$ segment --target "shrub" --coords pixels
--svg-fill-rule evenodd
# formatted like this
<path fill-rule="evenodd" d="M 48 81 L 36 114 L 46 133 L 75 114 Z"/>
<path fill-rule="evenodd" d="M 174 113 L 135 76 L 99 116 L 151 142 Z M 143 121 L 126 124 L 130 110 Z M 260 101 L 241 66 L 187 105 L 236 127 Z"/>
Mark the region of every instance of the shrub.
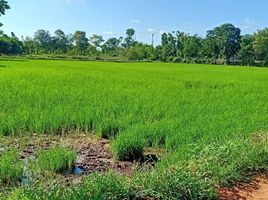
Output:
<path fill-rule="evenodd" d="M 23 174 L 23 165 L 21 161 L 18 161 L 18 156 L 15 150 L 11 150 L 6 152 L 0 156 L 0 184 L 10 184 L 20 180 L 22 178 Z"/>
<path fill-rule="evenodd" d="M 75 152 L 66 148 L 60 147 L 55 147 L 45 151 L 41 151 L 38 155 L 38 164 L 42 172 L 46 171 L 59 172 L 65 171 L 70 171 L 73 167 L 77 156 Z"/>

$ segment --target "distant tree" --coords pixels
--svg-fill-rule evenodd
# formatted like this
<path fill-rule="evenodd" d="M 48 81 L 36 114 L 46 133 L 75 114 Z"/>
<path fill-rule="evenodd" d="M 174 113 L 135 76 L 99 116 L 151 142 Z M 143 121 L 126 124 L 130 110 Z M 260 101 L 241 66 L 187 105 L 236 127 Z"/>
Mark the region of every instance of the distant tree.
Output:
<path fill-rule="evenodd" d="M 158 61 L 156 60 L 160 61 L 163 61 L 162 55 L 163 49 L 162 45 L 160 45 L 156 46 L 153 50 L 152 60 Z"/>
<path fill-rule="evenodd" d="M 16 37 L 14 33 L 11 33 L 11 37 L 8 37 L 10 36 L 4 34 L 0 36 L 0 54 L 11 55 L 17 55 L 22 53 L 22 46 L 23 46 L 21 41 Z"/>
<path fill-rule="evenodd" d="M 242 33 L 240 29 L 231 24 L 223 24 L 222 26 L 214 28 L 213 30 L 208 32 L 208 37 L 210 37 L 211 41 L 214 45 L 212 44 L 214 51 L 215 49 L 216 55 L 220 51 L 222 55 L 223 55 L 225 59 L 227 64 L 229 64 L 232 57 L 234 57 L 238 52 L 240 48 L 241 37 L 240 33 Z"/>
<path fill-rule="evenodd" d="M 49 32 L 50 31 L 46 31 L 42 29 L 40 30 L 39 30 L 34 33 L 34 37 L 33 39 L 38 45 L 39 51 L 41 51 L 43 53 L 50 53 L 51 47 L 51 36 Z"/>
<path fill-rule="evenodd" d="M 161 35 L 162 51 L 162 60 L 165 61 L 169 61 L 174 57 L 176 56 L 177 48 L 176 49 L 177 43 L 176 38 L 170 33 L 164 33 Z"/>
<path fill-rule="evenodd" d="M 126 30 L 126 35 L 127 35 L 124 41 L 123 45 L 125 48 L 129 48 L 135 46 L 136 42 L 134 38 L 135 32 L 136 31 L 132 28 Z"/>
<path fill-rule="evenodd" d="M 253 47 L 257 57 L 258 61 L 262 61 L 263 64 L 266 65 L 268 64 L 268 28 L 261 30 L 259 30 L 254 36 L 254 40 Z"/>
<path fill-rule="evenodd" d="M 152 45 L 145 44 L 141 43 L 137 43 L 136 45 L 127 49 L 127 51 L 126 55 L 128 60 L 151 60 L 153 56 L 153 49 Z"/>
<path fill-rule="evenodd" d="M 188 35 L 183 32 L 177 31 L 176 34 L 176 52 L 177 50 L 176 55 L 178 57 L 182 57 L 180 58 L 184 57 L 183 55 L 183 51 L 185 40 L 187 36 Z"/>
<path fill-rule="evenodd" d="M 76 48 L 76 53 L 79 54 L 85 54 L 88 46 L 88 40 L 86 36 L 86 32 L 82 31 L 76 31 L 74 34 L 72 39 Z"/>
<path fill-rule="evenodd" d="M 22 53 L 23 51 L 23 44 L 16 35 L 12 32 L 11 31 L 11 36 L 9 40 L 10 40 L 10 47 L 9 51 L 11 55 L 12 54 L 17 55 Z"/>
<path fill-rule="evenodd" d="M 26 37 L 23 41 L 23 49 L 24 53 L 28 55 L 37 54 L 39 53 L 39 44 L 31 38 L 30 37 Z"/>
<path fill-rule="evenodd" d="M 216 63 L 219 57 L 221 52 L 221 48 L 217 41 L 216 32 L 217 31 L 215 31 L 211 30 L 207 31 L 207 36 L 205 40 L 204 39 L 203 50 L 205 56 L 214 60 L 214 63 Z"/>
<path fill-rule="evenodd" d="M 103 37 L 100 35 L 94 34 L 89 38 L 89 42 L 93 45 L 98 49 L 101 48 L 101 45 L 104 41 Z"/>
<path fill-rule="evenodd" d="M 62 30 L 59 29 L 54 32 L 54 36 L 52 38 L 52 44 L 53 48 L 52 46 L 54 52 L 59 53 L 66 53 L 67 51 L 68 40 L 65 34 Z"/>
<path fill-rule="evenodd" d="M 191 36 L 189 35 L 187 36 L 186 36 L 183 42 L 183 54 L 185 59 L 191 60 L 195 58 L 198 58 L 200 54 L 202 46 L 202 39 L 196 35 Z"/>
<path fill-rule="evenodd" d="M 254 41 L 254 37 L 251 35 L 247 34 L 247 35 L 242 36 L 241 43 L 241 48 L 239 52 L 238 51 L 238 56 L 241 61 L 241 64 L 244 65 L 253 65 L 255 62 L 255 54 L 253 46 Z"/>
<path fill-rule="evenodd" d="M 5 15 L 5 11 L 8 9 L 10 9 L 10 6 L 9 6 L 7 1 L 5 0 L 0 0 L 0 16 L 3 15 Z M 0 27 L 4 24 L 0 23 Z"/>
<path fill-rule="evenodd" d="M 108 54 L 114 56 L 118 56 L 121 42 L 122 42 L 122 37 L 118 38 L 110 38 L 103 44 L 102 49 L 105 54 Z"/>

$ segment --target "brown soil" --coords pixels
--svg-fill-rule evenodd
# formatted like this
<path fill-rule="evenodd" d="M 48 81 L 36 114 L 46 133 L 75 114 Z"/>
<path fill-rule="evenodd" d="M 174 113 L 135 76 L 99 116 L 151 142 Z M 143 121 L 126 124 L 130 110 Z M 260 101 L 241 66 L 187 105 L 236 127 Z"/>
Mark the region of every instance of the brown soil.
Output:
<path fill-rule="evenodd" d="M 14 146 L 20 151 L 20 160 L 26 161 L 30 159 L 36 159 L 36 154 L 41 150 L 45 150 L 57 145 L 69 147 L 77 152 L 78 157 L 75 165 L 82 168 L 84 171 L 84 175 L 88 175 L 95 172 L 105 172 L 111 170 L 128 175 L 132 173 L 136 165 L 132 162 L 126 162 L 115 160 L 112 156 L 109 145 L 109 140 L 104 139 L 100 139 L 92 135 L 85 135 L 81 134 L 79 135 L 70 136 L 62 137 L 56 136 L 34 135 L 29 138 L 22 138 L 18 140 L 15 140 L 9 145 Z"/>
<path fill-rule="evenodd" d="M 220 200 L 268 200 L 268 174 L 263 174 L 265 175 L 259 175 L 252 178 L 252 179 L 249 183 L 239 184 L 236 186 L 232 188 L 219 188 L 218 191 L 220 196 Z"/>
<path fill-rule="evenodd" d="M 76 151 L 78 156 L 75 166 L 80 167 L 84 170 L 84 175 L 88 175 L 97 172 L 103 172 L 112 171 L 120 173 L 126 175 L 131 176 L 136 168 L 143 168 L 144 170 L 152 168 L 157 161 L 159 154 L 164 154 L 159 150 L 155 150 L 156 152 L 152 151 L 155 149 L 149 149 L 145 153 L 145 159 L 141 162 L 133 162 L 121 161 L 114 159 L 111 153 L 109 140 L 103 139 L 90 134 L 74 134 L 66 136 L 39 135 L 34 135 L 28 136 L 17 139 L 4 140 L 4 139 L 1 140 L 2 146 L 0 143 L 0 152 L 10 147 L 15 148 L 20 152 L 20 160 L 21 160 L 27 163 L 28 160 L 35 160 L 37 153 L 41 150 L 46 150 L 52 147 L 57 145 L 64 146 L 68 147 Z M 68 175 L 64 174 L 65 177 L 73 176 L 70 174 Z"/>
<path fill-rule="evenodd" d="M 109 140 L 104 139 L 100 139 L 91 137 L 89 138 L 82 136 L 79 138 L 69 138 L 62 143 L 69 144 L 72 148 L 76 150 L 78 154 L 78 158 L 76 162 L 76 166 L 82 167 L 85 171 L 85 175 L 88 175 L 94 172 L 105 172 L 109 170 L 112 170 L 120 173 L 127 174 L 127 175 L 132 173 L 136 165 L 132 162 L 128 162 L 115 160 L 112 156 L 109 145 Z"/>

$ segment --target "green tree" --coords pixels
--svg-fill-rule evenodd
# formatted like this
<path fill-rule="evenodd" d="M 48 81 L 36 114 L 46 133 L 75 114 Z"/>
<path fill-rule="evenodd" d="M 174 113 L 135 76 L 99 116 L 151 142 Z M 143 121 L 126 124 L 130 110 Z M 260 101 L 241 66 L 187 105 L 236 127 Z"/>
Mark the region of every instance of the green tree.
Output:
<path fill-rule="evenodd" d="M 134 37 L 135 35 L 135 30 L 132 28 L 126 30 L 126 35 L 127 35 L 124 41 L 123 45 L 125 48 L 129 48 L 135 46 L 135 44 L 138 42 L 136 42 Z"/>
<path fill-rule="evenodd" d="M 16 37 L 14 33 L 11 33 L 11 37 L 7 36 L 9 35 L 2 34 L 0 37 L 0 54 L 11 55 L 17 55 L 22 53 L 22 46 L 23 46 L 21 41 Z"/>
<path fill-rule="evenodd" d="M 169 33 L 164 33 L 161 35 L 162 51 L 162 60 L 164 61 L 168 61 L 172 60 L 172 58 L 176 56 L 177 48 L 177 41 L 173 34 Z"/>
<path fill-rule="evenodd" d="M 214 63 L 216 63 L 220 55 L 221 49 L 219 44 L 217 43 L 216 32 L 212 30 L 208 31 L 207 32 L 207 36 L 205 40 L 204 39 L 203 48 L 203 54 L 208 58 L 210 58 L 214 60 Z"/>
<path fill-rule="evenodd" d="M 10 6 L 9 6 L 7 1 L 5 0 L 0 0 L 0 16 L 3 15 L 5 15 L 5 11 L 8 9 L 10 9 Z M 0 23 L 0 27 L 4 24 Z"/>
<path fill-rule="evenodd" d="M 39 53 L 39 47 L 38 43 L 31 38 L 30 37 L 26 37 L 23 41 L 23 52 L 28 55 L 37 54 Z"/>
<path fill-rule="evenodd" d="M 234 57 L 238 52 L 240 48 L 241 37 L 240 32 L 241 34 L 241 30 L 233 25 L 228 23 L 215 28 L 211 31 L 208 32 L 208 37 L 210 37 L 212 43 L 214 43 L 213 48 L 216 51 L 220 51 L 220 53 L 224 56 L 226 63 L 229 64 L 232 57 Z M 216 54 L 219 53 L 219 52 L 216 52 Z"/>
<path fill-rule="evenodd" d="M 38 44 L 38 48 L 41 53 L 50 53 L 51 47 L 51 36 L 49 32 L 50 31 L 47 31 L 42 29 L 37 31 L 34 34 L 33 40 Z"/>
<path fill-rule="evenodd" d="M 88 40 L 86 36 L 86 32 L 82 31 L 76 31 L 74 34 L 72 39 L 73 39 L 74 44 L 76 48 L 76 52 L 77 54 L 81 54 L 85 55 L 88 45 Z"/>
<path fill-rule="evenodd" d="M 247 34 L 247 35 L 242 36 L 241 43 L 241 48 L 238 54 L 239 59 L 241 60 L 241 64 L 244 65 L 254 65 L 255 63 L 255 54 L 253 46 L 254 41 L 254 37 L 251 35 Z"/>
<path fill-rule="evenodd" d="M 184 58 L 188 59 L 189 60 L 193 60 L 191 59 L 197 58 L 199 57 L 202 46 L 202 39 L 196 35 L 192 36 L 188 35 L 184 40 L 183 43 L 183 52 Z"/>
<path fill-rule="evenodd" d="M 110 38 L 106 41 L 102 47 L 102 49 L 104 53 L 109 55 L 112 56 L 118 56 L 120 52 L 119 53 L 120 47 L 120 45 L 122 41 L 122 37 L 118 38 Z"/>
<path fill-rule="evenodd" d="M 59 29 L 54 32 L 54 36 L 52 38 L 52 47 L 54 52 L 59 53 L 66 53 L 67 51 L 67 46 L 68 40 L 65 34 L 62 30 Z"/>
<path fill-rule="evenodd" d="M 256 51 L 257 60 L 262 62 L 264 66 L 268 64 L 268 28 L 265 29 L 261 30 L 259 30 L 254 36 L 254 41 L 253 46 L 255 53 Z"/>
<path fill-rule="evenodd" d="M 136 45 L 127 49 L 127 51 L 126 55 L 128 60 L 151 60 L 153 57 L 153 49 L 152 45 L 145 44 L 141 43 L 137 43 Z"/>
<path fill-rule="evenodd" d="M 98 49 L 99 48 L 101 48 L 101 45 L 104 41 L 103 37 L 100 35 L 94 34 L 89 38 L 89 42 L 93 45 Z"/>

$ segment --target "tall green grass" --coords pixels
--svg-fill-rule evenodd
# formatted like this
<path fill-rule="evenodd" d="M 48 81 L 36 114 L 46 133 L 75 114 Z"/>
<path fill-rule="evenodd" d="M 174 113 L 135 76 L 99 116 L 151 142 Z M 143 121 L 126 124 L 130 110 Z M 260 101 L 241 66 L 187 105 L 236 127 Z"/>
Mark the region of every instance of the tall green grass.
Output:
<path fill-rule="evenodd" d="M 22 161 L 18 160 L 18 156 L 15 150 L 9 150 L 1 154 L 0 155 L 0 190 L 2 185 L 18 185 L 19 181 L 21 181 L 23 174 L 23 165 Z"/>
<path fill-rule="evenodd" d="M 151 143 L 163 143 L 170 148 L 191 142 L 223 140 L 227 138 L 247 135 L 256 131 L 268 129 L 267 118 L 268 97 L 267 88 L 268 70 L 264 68 L 235 67 L 154 63 L 106 63 L 63 61 L 39 61 L 24 60 L 20 61 L 0 61 L 2 65 L 7 66 L 0 69 L 0 133 L 7 135 L 14 134 L 22 134 L 30 132 L 60 134 L 64 131 L 71 129 L 87 130 L 102 134 L 107 137 L 115 137 L 119 132 L 123 133 L 134 126 L 146 129 L 146 137 L 160 134 L 161 138 L 155 137 Z"/>
<path fill-rule="evenodd" d="M 62 147 L 54 147 L 48 150 L 44 150 L 38 153 L 38 165 L 42 173 L 43 172 L 47 171 L 56 172 L 61 172 L 65 171 L 70 172 L 74 166 L 75 161 L 77 156 L 75 151 Z"/>
<path fill-rule="evenodd" d="M 196 193 L 196 188 L 203 188 L 198 197 L 211 194 L 211 185 L 201 181 L 204 177 L 214 184 L 231 185 L 234 181 L 243 180 L 249 170 L 267 169 L 267 140 L 255 140 L 257 134 L 267 135 L 268 127 L 268 68 L 238 67 L 157 63 L 124 63 L 61 61 L 27 60 L 0 61 L 4 67 L 0 68 L 0 134 L 5 135 L 21 135 L 29 133 L 40 133 L 60 134 L 71 131 L 93 132 L 103 137 L 113 140 L 112 149 L 115 156 L 122 160 L 131 160 L 140 158 L 145 147 L 156 147 L 165 148 L 169 153 L 165 159 L 157 164 L 157 169 L 154 176 L 159 176 L 159 183 L 153 178 L 147 177 L 143 184 L 139 181 L 144 189 L 164 199 L 173 194 L 172 188 L 176 191 L 181 191 L 176 187 L 172 187 L 170 191 L 166 186 L 172 179 L 167 177 L 176 177 L 185 181 L 181 188 L 185 187 L 189 193 L 179 192 L 183 197 L 187 198 Z M 173 175 L 161 177 L 160 173 L 174 165 L 176 169 Z M 178 173 L 181 169 L 185 169 L 182 174 Z M 254 141 L 253 147 L 248 145 Z M 203 161 L 210 164 L 204 166 Z M 174 193 L 174 200 L 178 197 Z M 178 186 L 179 181 L 173 184 Z M 162 192 L 155 194 L 157 190 Z"/>

